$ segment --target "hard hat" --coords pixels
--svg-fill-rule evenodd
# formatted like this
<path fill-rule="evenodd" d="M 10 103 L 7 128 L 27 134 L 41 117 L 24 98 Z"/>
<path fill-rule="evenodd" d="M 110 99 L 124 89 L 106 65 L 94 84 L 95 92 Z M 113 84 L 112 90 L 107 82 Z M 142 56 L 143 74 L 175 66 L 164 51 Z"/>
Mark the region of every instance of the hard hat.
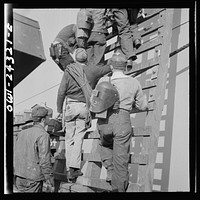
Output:
<path fill-rule="evenodd" d="M 33 121 L 40 121 L 38 120 L 42 117 L 44 117 L 48 115 L 48 109 L 44 108 L 46 107 L 39 106 L 37 106 L 33 108 L 32 113 L 32 117 Z"/>
<path fill-rule="evenodd" d="M 124 70 L 126 68 L 127 60 L 121 53 L 114 53 L 110 60 L 109 59 L 109 64 L 110 64 L 112 65 L 114 69 L 119 69 Z"/>
<path fill-rule="evenodd" d="M 105 82 L 107 81 L 99 83 L 96 87 L 95 90 L 93 90 L 91 98 L 91 102 L 90 111 L 95 113 L 99 113 L 106 110 L 107 109 L 114 105 L 114 104 L 119 98 L 119 94 L 117 90 L 114 85 L 113 85 L 109 82 Z"/>
<path fill-rule="evenodd" d="M 81 62 L 85 62 L 87 59 L 87 51 L 86 53 L 85 49 L 81 48 L 77 48 L 75 53 L 75 57 L 76 61 Z"/>

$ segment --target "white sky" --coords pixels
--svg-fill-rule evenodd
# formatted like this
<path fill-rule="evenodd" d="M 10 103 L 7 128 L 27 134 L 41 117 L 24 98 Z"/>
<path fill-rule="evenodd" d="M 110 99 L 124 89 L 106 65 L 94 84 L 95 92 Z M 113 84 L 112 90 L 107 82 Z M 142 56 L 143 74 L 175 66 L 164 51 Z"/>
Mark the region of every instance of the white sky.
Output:
<path fill-rule="evenodd" d="M 25 16 L 39 22 L 42 38 L 46 61 L 41 64 L 31 73 L 24 79 L 13 89 L 14 95 L 14 104 L 13 102 L 14 109 L 14 113 L 21 112 L 26 109 L 30 109 L 33 105 L 38 104 L 45 103 L 46 101 L 47 106 L 51 107 L 54 111 L 53 115 L 56 116 L 57 112 L 56 107 L 56 103 L 58 87 L 62 77 L 63 72 L 59 68 L 52 60 L 49 54 L 49 49 L 50 45 L 55 38 L 58 33 L 63 27 L 72 23 L 76 23 L 76 16 L 79 9 L 74 9 L 13 9 L 13 11 L 17 13 Z M 42 92 L 51 87 L 53 88 L 43 93 L 32 98 L 31 97 L 41 92 Z M 28 101 L 23 101 L 27 99 L 30 98 Z M 56 85 L 56 87 L 52 87 Z"/>

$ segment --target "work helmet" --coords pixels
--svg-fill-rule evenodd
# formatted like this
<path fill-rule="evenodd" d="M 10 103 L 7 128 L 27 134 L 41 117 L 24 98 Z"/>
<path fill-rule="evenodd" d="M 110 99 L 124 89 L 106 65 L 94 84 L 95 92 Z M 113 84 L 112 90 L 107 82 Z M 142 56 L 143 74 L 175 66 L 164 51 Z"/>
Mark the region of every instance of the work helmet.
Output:
<path fill-rule="evenodd" d="M 124 55 L 123 55 L 120 53 L 114 53 L 110 60 L 109 59 L 109 64 L 113 66 L 114 69 L 118 69 L 123 70 L 126 68 L 127 60 Z"/>
<path fill-rule="evenodd" d="M 95 90 L 92 91 L 91 102 L 90 111 L 95 113 L 99 113 L 104 111 L 113 106 L 116 101 L 119 100 L 119 95 L 117 90 L 114 85 L 113 85 L 109 82 L 104 81 L 106 82 L 101 82 L 96 86 Z"/>

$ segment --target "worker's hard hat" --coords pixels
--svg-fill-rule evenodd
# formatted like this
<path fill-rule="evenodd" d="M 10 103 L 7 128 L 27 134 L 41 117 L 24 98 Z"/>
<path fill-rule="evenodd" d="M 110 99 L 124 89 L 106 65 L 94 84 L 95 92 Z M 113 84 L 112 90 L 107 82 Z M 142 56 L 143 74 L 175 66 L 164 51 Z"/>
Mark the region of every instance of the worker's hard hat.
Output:
<path fill-rule="evenodd" d="M 75 57 L 76 61 L 81 62 L 85 62 L 87 59 L 87 53 L 85 49 L 81 48 L 77 48 L 75 53 Z"/>
<path fill-rule="evenodd" d="M 101 82 L 96 86 L 95 90 L 93 90 L 91 98 L 91 102 L 90 111 L 95 113 L 99 113 L 106 110 L 112 106 L 113 106 L 116 101 L 119 100 L 119 95 L 117 89 L 109 82 L 104 81 L 106 82 Z"/>
<path fill-rule="evenodd" d="M 110 60 L 109 59 L 109 64 L 110 64 L 112 65 L 114 69 L 119 69 L 124 70 L 126 68 L 127 60 L 123 54 L 119 53 L 114 53 Z"/>

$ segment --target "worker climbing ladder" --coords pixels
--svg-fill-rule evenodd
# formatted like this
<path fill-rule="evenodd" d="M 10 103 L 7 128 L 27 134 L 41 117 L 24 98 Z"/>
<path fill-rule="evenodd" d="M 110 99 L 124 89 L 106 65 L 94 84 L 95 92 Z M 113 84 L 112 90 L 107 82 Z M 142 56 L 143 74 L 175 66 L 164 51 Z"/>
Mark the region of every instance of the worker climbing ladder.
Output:
<path fill-rule="evenodd" d="M 139 112 L 132 110 L 131 114 L 131 118 L 133 129 L 131 148 L 131 153 L 129 163 L 129 186 L 126 192 L 151 192 L 153 183 L 154 169 L 156 158 L 158 142 L 161 113 L 163 108 L 167 75 L 170 55 L 170 46 L 172 26 L 173 9 L 144 9 L 147 18 L 138 17 L 138 29 L 142 38 L 142 46 L 136 51 L 137 57 L 136 64 L 134 64 L 132 70 L 126 72 L 126 74 L 137 78 L 140 82 L 144 93 L 147 97 L 150 110 L 148 111 Z M 75 183 L 67 183 L 65 180 L 65 175 L 61 173 L 63 169 L 59 169 L 60 163 L 64 161 L 64 156 L 60 161 L 55 163 L 54 169 L 55 169 L 54 175 L 60 184 L 58 190 L 60 192 L 99 192 L 112 190 L 110 184 L 106 182 L 106 169 L 102 166 L 99 153 L 99 135 L 97 130 L 94 130 L 96 126 L 96 120 L 93 120 L 93 126 L 86 134 L 84 140 L 82 158 L 82 168 L 83 176 L 78 177 Z M 107 45 L 105 56 L 107 60 L 120 46 L 118 41 Z M 115 38 L 117 38 L 117 35 L 111 32 L 107 38 L 108 43 Z M 64 138 L 60 136 L 61 143 L 64 143 Z"/>

